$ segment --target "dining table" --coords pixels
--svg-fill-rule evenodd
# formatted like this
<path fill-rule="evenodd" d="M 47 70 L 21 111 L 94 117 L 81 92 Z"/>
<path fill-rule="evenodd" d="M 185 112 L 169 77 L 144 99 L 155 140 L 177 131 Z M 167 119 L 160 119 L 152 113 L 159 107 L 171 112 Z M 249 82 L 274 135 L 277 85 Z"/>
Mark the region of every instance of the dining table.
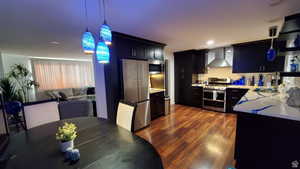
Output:
<path fill-rule="evenodd" d="M 9 144 L 1 156 L 0 168 L 7 169 L 163 169 L 162 161 L 158 153 L 152 145 L 145 140 L 137 136 L 133 133 L 116 125 L 116 124 L 107 120 L 94 117 L 81 117 L 66 120 L 58 121 L 39 126 L 9 137 Z M 60 150 L 59 141 L 57 141 L 55 135 L 57 131 L 58 127 L 62 126 L 66 122 L 76 124 L 77 130 L 77 136 L 74 142 L 74 148 L 79 150 L 80 154 L 80 160 L 73 162 L 65 159 L 65 155 Z"/>

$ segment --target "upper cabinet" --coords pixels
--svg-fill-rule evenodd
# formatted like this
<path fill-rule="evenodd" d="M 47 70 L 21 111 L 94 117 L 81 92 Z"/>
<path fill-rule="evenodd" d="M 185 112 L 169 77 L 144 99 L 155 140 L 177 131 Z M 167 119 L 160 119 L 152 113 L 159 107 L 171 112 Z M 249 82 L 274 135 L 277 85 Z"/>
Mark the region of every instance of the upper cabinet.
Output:
<path fill-rule="evenodd" d="M 165 44 L 160 43 L 142 39 L 119 33 L 114 33 L 115 39 L 114 43 L 116 43 L 116 47 L 120 58 L 133 59 L 156 60 L 164 60 L 164 48 Z"/>
<path fill-rule="evenodd" d="M 206 58 L 207 50 L 197 50 L 193 56 L 192 55 L 192 60 L 191 65 L 193 65 L 193 74 L 202 74 L 206 72 L 206 66 L 205 68 Z"/>
<path fill-rule="evenodd" d="M 256 41 L 233 45 L 234 50 L 233 65 L 233 73 L 245 73 L 266 72 L 277 72 L 283 71 L 284 67 L 285 59 L 285 57 L 281 56 L 277 56 L 275 60 L 271 62 L 266 59 L 266 55 L 268 50 L 269 50 L 271 44 L 271 40 L 263 40 L 261 41 Z M 275 40 L 274 43 L 274 48 L 277 49 L 283 44 Z"/>

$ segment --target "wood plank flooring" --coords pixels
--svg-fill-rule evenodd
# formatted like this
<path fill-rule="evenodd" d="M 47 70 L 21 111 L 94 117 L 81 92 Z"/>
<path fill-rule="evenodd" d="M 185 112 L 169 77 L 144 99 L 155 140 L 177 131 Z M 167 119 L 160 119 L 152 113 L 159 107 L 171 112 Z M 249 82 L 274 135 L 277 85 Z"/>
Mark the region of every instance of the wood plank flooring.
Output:
<path fill-rule="evenodd" d="M 150 142 L 154 146 L 161 156 L 165 169 L 226 169 L 233 166 L 234 144 L 235 140 L 236 116 L 232 114 L 226 114 L 217 112 L 209 111 L 203 109 L 178 105 L 171 106 L 171 111 L 170 115 L 161 117 L 153 121 L 149 127 L 137 132 L 136 134 Z"/>

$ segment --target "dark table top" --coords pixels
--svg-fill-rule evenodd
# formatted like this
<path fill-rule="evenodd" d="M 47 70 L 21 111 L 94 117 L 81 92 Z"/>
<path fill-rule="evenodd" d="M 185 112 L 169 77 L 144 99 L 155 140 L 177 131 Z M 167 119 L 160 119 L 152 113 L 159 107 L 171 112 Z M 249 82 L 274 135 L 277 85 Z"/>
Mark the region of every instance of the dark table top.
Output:
<path fill-rule="evenodd" d="M 74 123 L 78 128 L 78 135 L 75 141 L 75 148 L 78 148 L 81 156 L 79 161 L 74 164 L 64 161 L 64 155 L 60 151 L 58 141 L 54 138 L 58 127 L 62 125 L 64 121 L 60 121 L 48 124 L 28 130 L 27 132 L 21 133 L 11 137 L 10 142 L 4 154 L 10 154 L 12 158 L 5 163 L 0 164 L 0 168 L 7 169 L 164 169 L 159 155 L 153 147 L 149 143 L 144 140 L 106 120 L 94 118 L 95 117 L 87 117 L 85 118 L 78 118 L 67 120 L 66 121 Z"/>

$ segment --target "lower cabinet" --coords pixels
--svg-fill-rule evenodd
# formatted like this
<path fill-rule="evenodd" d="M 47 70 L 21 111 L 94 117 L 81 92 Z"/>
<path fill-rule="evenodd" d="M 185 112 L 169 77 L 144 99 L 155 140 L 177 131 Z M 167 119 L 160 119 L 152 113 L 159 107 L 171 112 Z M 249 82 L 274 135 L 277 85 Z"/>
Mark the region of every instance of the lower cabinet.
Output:
<path fill-rule="evenodd" d="M 229 88 L 227 88 L 226 91 L 226 112 L 231 113 L 233 112 L 233 108 L 246 93 L 247 93 L 248 89 Z"/>
<path fill-rule="evenodd" d="M 203 87 L 193 86 L 191 92 L 191 106 L 202 108 L 203 96 Z"/>
<path fill-rule="evenodd" d="M 161 116 L 163 116 L 165 111 L 164 110 L 164 92 L 157 92 L 159 93 L 154 93 L 150 94 L 150 108 L 151 120 L 153 120 Z"/>

